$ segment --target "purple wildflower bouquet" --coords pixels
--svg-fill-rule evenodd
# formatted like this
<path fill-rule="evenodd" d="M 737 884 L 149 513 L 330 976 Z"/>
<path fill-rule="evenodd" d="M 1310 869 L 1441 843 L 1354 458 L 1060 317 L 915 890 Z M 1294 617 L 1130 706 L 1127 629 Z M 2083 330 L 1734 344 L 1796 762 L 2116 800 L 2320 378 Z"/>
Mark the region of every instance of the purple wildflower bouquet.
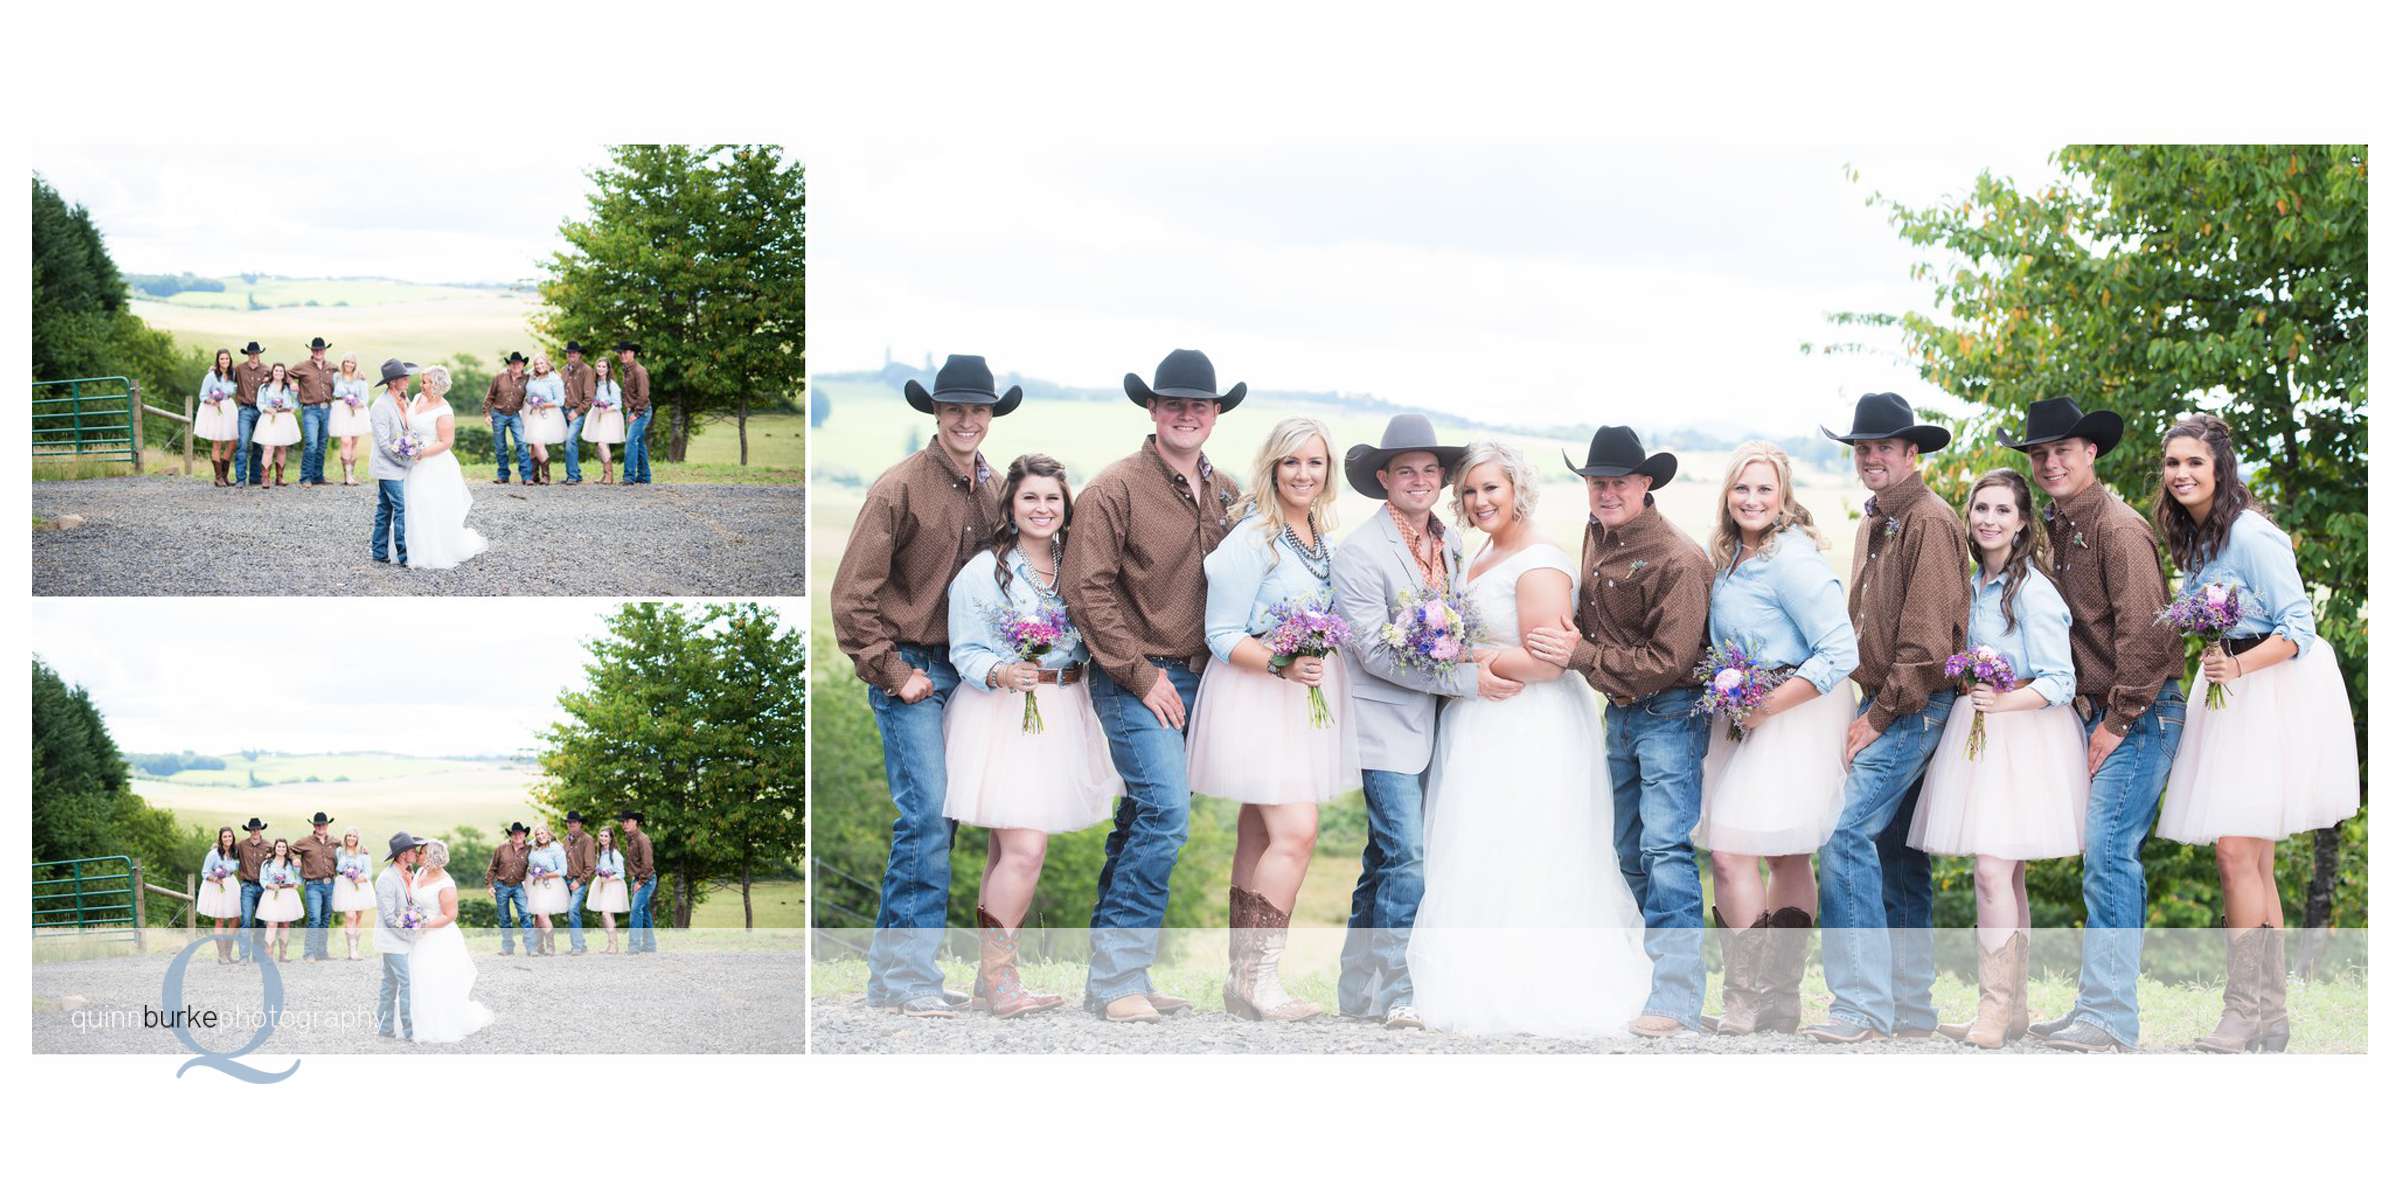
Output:
<path fill-rule="evenodd" d="M 2188 648 L 2196 652 L 2212 644 L 2223 650 L 2226 636 L 2243 619 L 2244 611 L 2238 588 L 2224 583 L 2210 583 L 2190 594 L 2179 598 L 2164 608 L 2157 619 L 2185 636 Z M 2222 709 L 2228 701 L 2227 690 L 2222 683 L 2211 681 L 2204 697 L 2208 709 Z"/>
<path fill-rule="evenodd" d="M 1377 635 L 1399 666 L 1445 678 L 1460 664 L 1471 660 L 1472 647 L 1483 635 L 1482 623 L 1463 597 L 1446 591 L 1423 595 L 1408 589 L 1398 596 L 1391 618 Z"/>
<path fill-rule="evenodd" d="M 342 399 L 354 416 L 364 405 L 364 398 L 359 392 L 351 391 L 343 394 Z"/>
<path fill-rule="evenodd" d="M 399 918 L 400 927 L 404 929 L 419 929 L 424 927 L 429 919 L 429 914 L 416 904 L 411 903 L 405 907 Z"/>
<path fill-rule="evenodd" d="M 218 866 L 210 871 L 207 877 L 211 883 L 220 883 L 230 874 L 224 866 Z"/>
<path fill-rule="evenodd" d="M 1275 624 L 1262 640 L 1269 648 L 1274 666 L 1280 668 L 1301 657 L 1332 657 L 1351 632 L 1347 624 L 1331 607 L 1330 594 L 1321 592 L 1312 603 L 1304 604 L 1288 601 L 1271 606 L 1268 614 Z M 1310 726 L 1319 729 L 1330 727 L 1335 721 L 1318 685 L 1309 685 Z"/>
<path fill-rule="evenodd" d="M 426 445 L 420 436 L 412 432 L 404 432 L 394 440 L 392 448 L 396 456 L 411 459 L 418 457 Z"/>
<path fill-rule="evenodd" d="M 1945 675 L 1958 681 L 1959 691 L 1968 692 L 1985 683 L 2002 693 L 2013 690 L 2018 684 L 2013 667 L 2003 653 L 1989 645 L 1977 645 L 1964 652 L 1950 656 L 1945 663 Z M 1985 712 L 1978 710 L 1974 716 L 1967 741 L 1966 754 L 1971 761 L 1978 758 L 1986 740 Z"/>
<path fill-rule="evenodd" d="M 992 613 L 993 624 L 1000 640 L 1022 662 L 1035 663 L 1053 651 L 1073 633 L 1072 625 L 1064 608 L 1056 604 L 1047 604 L 1031 613 L 1011 608 Z M 1034 693 L 1030 691 L 1025 694 L 1022 732 L 1037 734 L 1045 731 Z"/>
<path fill-rule="evenodd" d="M 529 882 L 536 884 L 542 883 L 555 876 L 558 873 L 537 864 L 528 866 L 528 874 Z"/>
<path fill-rule="evenodd" d="M 341 869 L 340 874 L 347 878 L 355 885 L 364 885 L 365 875 L 363 867 L 354 864 Z"/>
<path fill-rule="evenodd" d="M 1712 648 L 1695 669 L 1693 679 L 1702 685 L 1702 696 L 1693 706 L 1693 714 L 1728 718 L 1728 739 L 1738 742 L 1748 735 L 1750 720 L 1774 689 L 1794 674 L 1792 668 L 1770 668 L 1760 663 L 1750 648 L 1730 639 Z"/>

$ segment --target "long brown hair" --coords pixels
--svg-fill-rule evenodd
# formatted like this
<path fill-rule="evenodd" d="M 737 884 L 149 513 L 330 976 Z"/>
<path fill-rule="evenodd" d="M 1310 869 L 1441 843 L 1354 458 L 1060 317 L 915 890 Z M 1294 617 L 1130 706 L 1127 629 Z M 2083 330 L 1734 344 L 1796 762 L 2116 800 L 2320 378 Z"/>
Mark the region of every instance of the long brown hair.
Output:
<path fill-rule="evenodd" d="M 1060 529 L 1056 536 L 1062 548 L 1071 521 L 1073 498 L 1063 465 L 1049 455 L 1030 453 L 1016 457 L 1010 464 L 1000 498 L 1000 508 L 994 534 L 989 546 L 995 558 L 994 574 L 1004 598 L 1010 593 L 1012 573 L 1006 565 L 1008 553 L 1016 547 L 1020 534 L 1014 515 L 1014 495 L 1019 485 L 1029 476 L 1057 480 L 1062 496 Z"/>
<path fill-rule="evenodd" d="M 2009 490 L 2024 525 L 2010 543 L 2008 557 L 2001 572 L 2005 580 L 2001 602 L 2005 630 L 2012 631 L 2017 627 L 2012 603 L 2029 572 L 2040 569 L 2047 579 L 2051 552 L 2045 524 L 2033 511 L 2030 485 L 2024 476 L 2014 469 L 2003 467 L 1988 472 L 1978 478 L 1969 490 L 1961 515 L 1971 526 L 1974 497 L 1987 487 L 2003 487 Z M 1980 563 L 1980 550 L 1977 546 L 1977 558 Z"/>
<path fill-rule="evenodd" d="M 212 845 L 212 850 L 220 856 L 238 855 L 238 840 L 234 835 L 234 829 L 229 825 L 219 827 L 217 839 Z"/>
<path fill-rule="evenodd" d="M 235 377 L 236 362 L 229 348 L 220 348 L 211 360 L 210 376 L 214 378 L 230 381 Z M 217 366 L 221 360 L 223 368 L 221 374 Z"/>
<path fill-rule="evenodd" d="M 2152 506 L 2152 522 L 2179 570 L 2189 571 L 2197 560 L 2214 557 L 2223 551 L 2234 521 L 2245 511 L 2264 508 L 2240 478 L 2229 425 L 2218 416 L 2204 413 L 2184 417 L 2166 431 L 2160 442 L 2161 450 L 2178 437 L 2201 440 L 2211 456 L 2215 487 L 2207 519 L 2195 522 L 2189 511 L 2167 491 L 2163 472 Z"/>

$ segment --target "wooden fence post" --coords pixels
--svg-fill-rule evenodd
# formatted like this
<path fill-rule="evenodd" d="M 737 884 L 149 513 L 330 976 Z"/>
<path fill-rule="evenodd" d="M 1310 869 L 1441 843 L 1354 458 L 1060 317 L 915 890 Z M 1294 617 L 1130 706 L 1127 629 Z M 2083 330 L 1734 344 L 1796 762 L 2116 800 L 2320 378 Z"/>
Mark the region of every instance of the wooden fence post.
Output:
<path fill-rule="evenodd" d="M 195 398 L 186 395 L 183 399 L 184 417 L 183 444 L 183 473 L 188 479 L 193 473 L 194 438 L 193 431 L 195 414 Z"/>
<path fill-rule="evenodd" d="M 136 863 L 130 867 L 131 875 L 134 936 L 138 952 L 146 952 L 146 937 L 144 928 L 146 917 L 146 909 L 141 867 Z"/>
<path fill-rule="evenodd" d="M 186 906 L 187 943 L 196 932 L 197 902 L 197 875 L 187 872 L 187 892 L 194 900 Z"/>
<path fill-rule="evenodd" d="M 129 387 L 129 413 L 132 462 L 137 476 L 144 473 L 143 454 L 143 410 L 139 382 L 130 382 Z"/>

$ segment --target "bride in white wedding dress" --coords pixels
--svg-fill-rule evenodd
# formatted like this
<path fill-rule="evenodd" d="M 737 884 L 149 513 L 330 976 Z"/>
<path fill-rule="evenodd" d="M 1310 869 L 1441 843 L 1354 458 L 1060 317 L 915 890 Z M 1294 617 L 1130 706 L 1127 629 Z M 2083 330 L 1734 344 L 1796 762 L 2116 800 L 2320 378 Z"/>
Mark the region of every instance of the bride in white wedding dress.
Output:
<path fill-rule="evenodd" d="M 409 957 L 409 999 L 414 1042 L 458 1042 L 493 1023 L 495 1014 L 471 996 L 477 973 L 457 924 L 458 895 L 454 879 L 444 869 L 450 856 L 445 843 L 438 840 L 426 843 L 424 861 L 412 883 L 410 893 L 427 911 L 427 922 L 411 946 Z"/>
<path fill-rule="evenodd" d="M 424 569 L 449 569 L 484 551 L 488 544 L 484 536 L 465 524 L 473 500 L 452 447 L 455 437 L 454 413 L 444 399 L 452 379 L 444 366 L 425 367 L 421 376 L 422 393 L 407 407 L 407 430 L 424 444 L 404 483 L 403 525 L 408 567 Z"/>
<path fill-rule="evenodd" d="M 1643 916 L 1622 878 L 1613 845 L 1613 802 L 1595 694 L 1580 676 L 1540 663 L 1520 647 L 1521 629 L 1566 622 L 1574 610 L 1577 567 L 1559 547 L 1537 540 L 1529 524 L 1535 482 L 1523 457 L 1511 448 L 1483 442 L 1471 447 L 1455 478 L 1460 516 L 1492 539 L 1469 565 L 1462 593 L 1485 625 L 1476 658 L 1526 688 L 1508 700 L 1452 699 L 1440 714 L 1427 798 L 1424 892 L 1407 956 L 1418 1009 L 1428 1027 L 1459 1032 L 1619 1037 L 1647 1000 L 1653 968 L 1643 947 Z"/>

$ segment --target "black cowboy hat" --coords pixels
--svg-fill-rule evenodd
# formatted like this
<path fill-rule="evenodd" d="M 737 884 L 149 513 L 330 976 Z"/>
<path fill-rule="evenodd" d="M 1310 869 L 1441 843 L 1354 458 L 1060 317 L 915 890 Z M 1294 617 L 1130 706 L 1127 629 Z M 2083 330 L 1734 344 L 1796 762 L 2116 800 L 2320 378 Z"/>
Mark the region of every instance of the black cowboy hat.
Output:
<path fill-rule="evenodd" d="M 401 853 L 427 845 L 427 841 L 402 831 L 394 833 L 388 842 L 389 850 L 387 861 L 396 859 Z"/>
<path fill-rule="evenodd" d="M 1146 386 L 1137 374 L 1129 373 L 1124 376 L 1124 388 L 1132 402 L 1145 407 L 1159 398 L 1205 399 L 1217 401 L 1221 412 L 1229 412 L 1239 404 L 1246 394 L 1246 383 L 1238 382 L 1222 394 L 1217 393 L 1215 371 L 1209 357 L 1197 350 L 1176 349 L 1163 358 L 1154 373 L 1153 384 Z"/>
<path fill-rule="evenodd" d="M 1376 479 L 1376 473 L 1399 454 L 1411 452 L 1432 452 L 1446 474 L 1454 471 L 1465 454 L 1465 446 L 1437 444 L 1430 420 L 1421 414 L 1403 413 L 1390 419 L 1379 444 L 1358 444 L 1350 447 L 1345 456 L 1345 475 L 1351 486 L 1361 494 L 1376 499 L 1388 498 L 1386 490 Z"/>
<path fill-rule="evenodd" d="M 310 820 L 310 825 L 327 825 L 333 822 L 332 818 L 320 810 L 314 813 Z"/>
<path fill-rule="evenodd" d="M 914 379 L 904 383 L 904 395 L 908 403 L 919 412 L 933 414 L 938 404 L 984 404 L 992 407 L 991 416 L 996 418 L 1014 411 L 1022 401 L 1023 388 L 1013 385 L 1005 395 L 998 394 L 993 374 L 982 356 L 953 354 L 947 357 L 935 378 L 934 388 L 930 394 Z"/>
<path fill-rule="evenodd" d="M 1652 489 L 1665 486 L 1672 480 L 1678 468 L 1678 460 L 1672 453 L 1662 452 L 1646 455 L 1637 434 L 1628 426 L 1602 425 L 1593 435 L 1584 465 L 1579 466 L 1562 452 L 1562 457 L 1571 471 L 1585 477 L 1618 477 L 1640 473 L 1650 477 Z"/>
<path fill-rule="evenodd" d="M 584 823 L 584 818 L 580 812 L 571 810 L 565 814 L 565 821 L 569 823 Z"/>
<path fill-rule="evenodd" d="M 261 831 L 269 827 L 266 823 L 253 816 L 242 828 L 247 831 Z"/>
<path fill-rule="evenodd" d="M 619 820 L 632 820 L 638 822 L 643 821 L 643 816 L 640 811 L 627 809 L 620 812 L 618 816 Z"/>
<path fill-rule="evenodd" d="M 313 351 L 326 349 L 330 348 L 331 344 L 327 342 L 321 337 L 313 337 L 307 348 Z"/>
<path fill-rule="evenodd" d="M 2023 434 L 2012 442 L 2003 431 L 1999 441 L 2003 446 L 2022 452 L 2033 446 L 2073 437 L 2083 438 L 2095 444 L 2097 455 L 2105 455 L 2120 442 L 2123 432 L 2123 422 L 2120 414 L 2107 410 L 2095 410 L 2086 414 L 2073 398 L 2061 396 L 2034 402 L 2029 408 Z"/>
<path fill-rule="evenodd" d="M 528 833 L 532 831 L 520 821 L 511 824 L 505 831 L 507 834 Z"/>
<path fill-rule="evenodd" d="M 630 350 L 638 354 L 640 350 L 639 344 L 630 340 L 619 340 L 614 347 L 615 351 L 625 351 Z"/>
<path fill-rule="evenodd" d="M 579 341 L 571 340 L 564 346 L 564 353 L 584 353 L 584 348 Z"/>
<path fill-rule="evenodd" d="M 244 346 L 240 352 L 246 355 L 259 355 L 264 353 L 263 348 L 254 338 Z"/>
<path fill-rule="evenodd" d="M 405 362 L 397 359 L 386 359 L 381 368 L 381 382 L 387 384 L 395 379 L 404 378 L 417 372 L 418 368 L 417 364 Z"/>
<path fill-rule="evenodd" d="M 1896 393 L 1873 393 L 1862 396 L 1856 403 L 1851 433 L 1836 433 L 1821 425 L 1820 429 L 1827 437 L 1846 444 L 1883 439 L 1899 438 L 1911 441 L 1925 454 L 1940 450 L 1951 441 L 1950 431 L 1941 427 L 1916 423 L 1913 408 Z"/>
<path fill-rule="evenodd" d="M 524 355 L 518 352 L 512 351 L 503 361 L 506 363 L 523 363 L 528 361 Z"/>

